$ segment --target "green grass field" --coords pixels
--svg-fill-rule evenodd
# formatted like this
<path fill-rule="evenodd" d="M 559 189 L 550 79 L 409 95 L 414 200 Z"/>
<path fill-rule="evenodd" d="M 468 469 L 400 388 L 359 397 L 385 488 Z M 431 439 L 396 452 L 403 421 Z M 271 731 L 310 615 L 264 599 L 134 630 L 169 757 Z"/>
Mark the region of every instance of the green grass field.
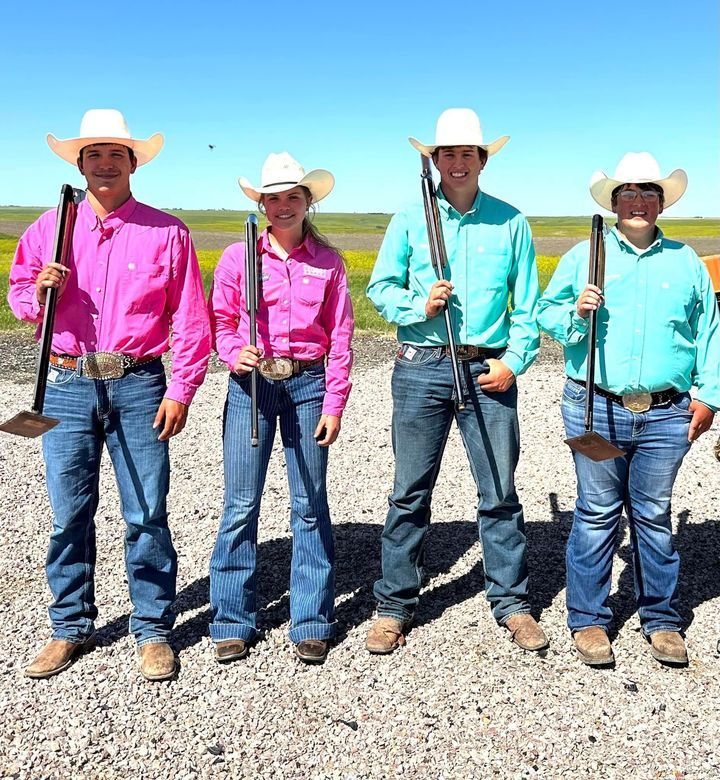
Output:
<path fill-rule="evenodd" d="M 369 251 L 346 251 L 345 255 L 358 330 L 389 332 L 394 328 L 380 318 L 364 294 L 377 253 Z M 315 219 L 317 227 L 325 233 L 349 233 L 382 234 L 391 216 L 384 214 L 320 214 Z M 172 211 L 194 230 L 218 232 L 242 232 L 245 218 L 249 212 L 208 210 L 204 211 Z M 535 217 L 529 219 L 536 237 L 585 237 L 588 233 L 589 217 Z M 7 278 L 17 239 L 11 236 L 0 233 L 0 331 L 23 326 L 14 319 L 7 304 Z M 666 228 L 671 235 L 689 238 L 718 235 L 720 231 L 720 219 L 679 219 L 664 221 Z M 20 207 L 0 207 L 0 221 L 28 222 L 34 219 L 45 209 Z M 220 250 L 201 250 L 198 254 L 206 290 L 209 291 L 213 271 L 221 254 Z M 538 263 L 541 289 L 545 288 L 559 259 L 555 256 L 539 256 Z"/>
<path fill-rule="evenodd" d="M 374 214 L 326 213 L 318 212 L 313 221 L 321 232 L 338 234 L 347 233 L 380 234 L 384 232 L 391 215 L 387 214 Z M 245 219 L 250 212 L 227 210 L 169 210 L 185 222 L 191 230 L 243 233 Z M 535 237 L 586 237 L 589 233 L 590 217 L 530 217 L 529 221 Z M 698 218 L 694 219 L 668 219 L 659 221 L 659 225 L 670 235 L 685 238 L 717 236 L 720 232 L 720 219 Z M 0 207 L 0 221 L 32 221 L 46 209 L 26 207 Z M 261 218 L 261 228 L 266 224 Z"/>

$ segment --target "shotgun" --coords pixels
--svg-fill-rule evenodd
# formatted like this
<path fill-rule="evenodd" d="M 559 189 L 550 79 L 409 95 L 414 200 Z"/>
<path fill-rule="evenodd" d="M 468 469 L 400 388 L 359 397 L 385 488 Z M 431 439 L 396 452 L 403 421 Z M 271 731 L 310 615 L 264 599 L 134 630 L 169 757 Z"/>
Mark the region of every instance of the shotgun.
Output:
<path fill-rule="evenodd" d="M 584 424 L 584 434 L 564 440 L 573 450 L 597 462 L 624 456 L 625 452 L 593 430 L 594 418 L 594 395 L 597 330 L 597 311 L 593 310 L 589 315 L 589 331 L 587 341 L 587 359 L 586 392 Z M 603 218 L 597 214 L 592 217 L 592 227 L 590 245 L 588 284 L 595 285 L 604 291 L 605 261 L 605 250 L 603 232 Z"/>
<path fill-rule="evenodd" d="M 257 347 L 257 311 L 260 293 L 259 282 L 257 248 L 257 237 L 258 221 L 256 215 L 250 213 L 245 224 L 245 232 L 246 246 L 245 257 L 246 309 L 249 316 L 250 346 Z M 259 440 L 258 397 L 258 368 L 253 368 L 251 372 L 251 447 L 257 447 Z"/>
<path fill-rule="evenodd" d="M 429 158 L 421 153 L 422 167 L 421 179 L 423 199 L 428 235 L 431 261 L 438 280 L 444 279 L 444 270 L 448 263 L 436 195 Z M 461 382 L 459 360 L 457 354 L 449 299 L 443 308 L 444 319 L 447 333 L 456 399 L 456 409 L 462 412 L 465 408 L 465 400 Z"/>
<path fill-rule="evenodd" d="M 58 288 L 48 288 L 46 295 L 40 341 L 40 348 L 36 371 L 35 385 L 31 410 L 21 412 L 0 426 L 0 430 L 16 435 L 33 438 L 50 430 L 58 424 L 60 420 L 43 415 L 44 402 L 46 391 L 56 306 L 58 298 Z M 52 261 L 68 267 L 71 249 L 77 206 L 85 196 L 84 191 L 74 189 L 68 184 L 62 184 L 57 214 Z"/>

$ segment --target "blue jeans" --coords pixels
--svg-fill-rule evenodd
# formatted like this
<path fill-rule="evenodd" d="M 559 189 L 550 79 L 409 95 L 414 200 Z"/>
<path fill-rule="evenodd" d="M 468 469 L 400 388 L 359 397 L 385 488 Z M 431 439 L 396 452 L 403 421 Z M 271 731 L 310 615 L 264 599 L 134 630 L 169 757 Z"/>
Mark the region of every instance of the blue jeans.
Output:
<path fill-rule="evenodd" d="M 573 451 L 578 487 L 578 498 L 566 553 L 568 625 L 572 632 L 593 625 L 608 630 L 613 614 L 608 604 L 615 542 L 624 507 L 629 521 L 636 598 L 642 627 L 647 635 L 659 630 L 680 630 L 681 621 L 677 608 L 679 557 L 673 545 L 671 519 L 671 492 L 681 463 L 690 446 L 687 437 L 691 414 L 688 410 L 691 400 L 689 394 L 683 392 L 670 403 L 652 408 L 644 413 L 634 414 L 611 400 L 594 394 L 594 430 L 627 453 L 624 457 L 597 462 Z M 585 388 L 569 378 L 563 391 L 562 412 L 568 438 L 584 433 Z"/>
<path fill-rule="evenodd" d="M 159 359 L 133 369 L 121 379 L 103 381 L 84 378 L 70 370 L 50 367 L 44 413 L 62 422 L 42 437 L 49 496 L 54 518 L 46 565 L 47 578 L 54 600 L 49 609 L 54 638 L 80 643 L 92 634 L 97 613 L 94 590 L 96 547 L 94 516 L 98 504 L 101 454 L 105 442 L 115 471 L 125 525 L 125 559 L 130 597 L 133 605 L 128 628 L 139 644 L 166 641 L 175 619 L 171 606 L 175 598 L 177 561 L 167 523 L 166 500 L 169 484 L 168 443 L 159 441 L 152 425 L 166 388 L 163 364 Z"/>
<path fill-rule="evenodd" d="M 290 582 L 290 640 L 295 643 L 308 639 L 331 639 L 334 634 L 334 547 L 326 490 L 328 449 L 319 447 L 313 434 L 320 418 L 325 391 L 324 367 L 317 366 L 284 380 L 267 380 L 258 375 L 259 443 L 255 449 L 250 445 L 250 375 L 230 374 L 223 429 L 225 487 L 224 508 L 210 566 L 210 596 L 212 611 L 211 636 L 214 641 L 233 639 L 254 640 L 257 635 L 256 559 L 258 522 L 263 491 L 278 420 L 285 453 L 291 501 L 292 560 Z"/>
<path fill-rule="evenodd" d="M 382 578 L 375 583 L 374 593 L 378 603 L 378 614 L 410 621 L 418 604 L 421 583 L 423 546 L 431 515 L 431 500 L 445 445 L 453 420 L 457 421 L 478 492 L 477 520 L 483 549 L 486 594 L 497 621 L 503 623 L 513 614 L 529 612 L 526 549 L 523 512 L 514 486 L 514 476 L 519 454 L 519 434 L 516 384 L 503 393 L 484 393 L 477 384 L 477 377 L 489 370 L 486 362 L 478 360 L 462 361 L 461 368 L 467 406 L 461 413 L 455 410 L 451 363 L 440 348 L 403 348 L 396 359 L 392 380 L 393 411 L 392 438 L 395 461 L 395 479 L 382 538 Z"/>

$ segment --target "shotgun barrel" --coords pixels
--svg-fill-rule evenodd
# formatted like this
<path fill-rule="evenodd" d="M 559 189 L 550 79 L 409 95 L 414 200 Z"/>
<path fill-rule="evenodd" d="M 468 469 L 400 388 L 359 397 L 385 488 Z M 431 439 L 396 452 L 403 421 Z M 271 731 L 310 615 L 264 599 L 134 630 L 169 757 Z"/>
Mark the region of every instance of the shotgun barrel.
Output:
<path fill-rule="evenodd" d="M 257 239 L 258 221 L 256 215 L 250 213 L 245 224 L 245 232 L 246 246 L 245 257 L 246 307 L 249 318 L 250 332 L 250 345 L 257 348 L 257 311 L 260 293 L 257 248 Z M 251 372 L 251 446 L 257 447 L 259 440 L 258 386 L 258 368 L 253 368 Z"/>
<path fill-rule="evenodd" d="M 603 289 L 605 269 L 605 258 L 603 232 L 603 217 L 597 214 L 592 217 L 592 227 L 590 245 L 588 283 Z M 587 361 L 585 417 L 584 423 L 586 432 L 593 431 L 593 404 L 597 333 L 597 311 L 592 310 L 589 315 L 588 350 Z"/>
<path fill-rule="evenodd" d="M 58 288 L 49 288 L 46 295 L 46 300 L 40 340 L 40 351 L 38 361 L 32 411 L 42 415 L 46 390 L 55 314 L 58 297 Z M 72 239 L 77 208 L 76 203 L 85 193 L 78 194 L 68 183 L 61 186 L 60 199 L 58 206 L 55 237 L 52 262 L 67 266 L 69 257 L 72 250 Z"/>
<path fill-rule="evenodd" d="M 421 153 L 422 167 L 421 177 L 423 200 L 427 228 L 431 261 L 438 280 L 444 279 L 445 269 L 448 263 L 436 195 L 429 158 Z M 460 376 L 460 366 L 456 349 L 450 304 L 449 299 L 443 308 L 444 319 L 447 333 L 456 399 L 456 408 L 460 411 L 465 410 L 465 399 Z"/>

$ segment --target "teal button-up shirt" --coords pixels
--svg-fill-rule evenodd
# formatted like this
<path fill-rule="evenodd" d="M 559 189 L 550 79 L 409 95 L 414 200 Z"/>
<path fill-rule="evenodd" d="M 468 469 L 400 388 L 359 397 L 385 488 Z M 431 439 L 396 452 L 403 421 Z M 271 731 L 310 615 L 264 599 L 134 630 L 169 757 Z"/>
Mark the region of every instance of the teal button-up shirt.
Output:
<path fill-rule="evenodd" d="M 644 391 L 659 391 L 673 387 L 682 392 L 698 387 L 697 398 L 713 410 L 720 408 L 720 319 L 711 281 L 705 266 L 692 249 L 681 243 L 667 239 L 659 229 L 652 245 L 640 253 L 614 227 L 605 237 L 606 261 L 604 290 L 605 302 L 598 312 L 598 335 L 596 351 L 596 385 L 616 394 Z M 589 240 L 577 245 L 562 257 L 550 283 L 540 301 L 538 319 L 541 328 L 564 346 L 567 374 L 574 379 L 586 379 L 588 320 L 577 316 L 576 301 L 588 282 Z"/>
<path fill-rule="evenodd" d="M 523 373 L 533 362 L 539 349 L 539 333 L 536 321 L 536 310 L 539 294 L 538 277 L 530 226 L 518 210 L 502 201 L 479 191 L 470 211 L 462 215 L 453 208 L 438 189 L 438 203 L 448 259 L 445 277 L 455 285 L 450 301 L 456 343 L 507 349 L 502 359 L 515 375 Z M 431 286 L 437 279 L 431 263 L 424 209 L 419 205 L 394 215 L 388 227 L 367 289 L 367 295 L 383 318 L 398 325 L 397 337 L 400 342 L 424 346 L 436 346 L 448 343 L 443 314 L 427 319 L 425 308 Z"/>

